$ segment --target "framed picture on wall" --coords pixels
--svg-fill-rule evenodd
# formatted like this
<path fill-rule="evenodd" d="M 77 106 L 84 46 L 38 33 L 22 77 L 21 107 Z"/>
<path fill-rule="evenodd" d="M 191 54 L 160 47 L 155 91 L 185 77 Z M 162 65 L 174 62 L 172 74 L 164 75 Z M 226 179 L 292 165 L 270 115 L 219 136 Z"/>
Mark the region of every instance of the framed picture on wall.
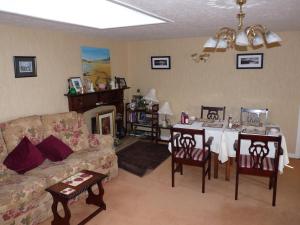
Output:
<path fill-rule="evenodd" d="M 14 64 L 15 78 L 32 77 L 37 77 L 36 68 L 36 57 L 34 56 L 14 56 Z"/>
<path fill-rule="evenodd" d="M 113 109 L 108 111 L 106 111 L 99 113 L 97 113 L 96 117 L 97 129 L 97 133 L 99 133 L 101 135 L 110 135 L 115 136 L 115 117 Z"/>
<path fill-rule="evenodd" d="M 152 56 L 151 59 L 151 68 L 154 69 L 171 69 L 171 57 L 169 56 Z"/>
<path fill-rule="evenodd" d="M 236 68 L 239 69 L 262 69 L 263 67 L 263 53 L 254 53 L 250 54 L 237 54 L 236 63 Z"/>

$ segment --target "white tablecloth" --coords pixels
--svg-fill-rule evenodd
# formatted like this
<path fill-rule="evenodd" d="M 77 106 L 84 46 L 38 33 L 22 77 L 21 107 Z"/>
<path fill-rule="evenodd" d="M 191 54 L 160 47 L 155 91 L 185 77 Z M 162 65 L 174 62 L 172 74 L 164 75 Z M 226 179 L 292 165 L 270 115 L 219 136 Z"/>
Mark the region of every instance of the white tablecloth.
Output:
<path fill-rule="evenodd" d="M 202 127 L 203 122 L 195 122 L 190 125 L 178 124 L 174 125 L 175 128 L 196 129 L 205 129 L 205 135 L 206 142 L 210 136 L 214 138 L 211 147 L 211 151 L 218 154 L 218 159 L 223 163 L 227 161 L 229 157 L 235 157 L 236 153 L 233 146 L 236 139 L 238 139 L 238 135 L 239 131 L 237 130 L 231 130 L 223 128 L 218 128 Z M 283 155 L 279 159 L 279 165 L 278 170 L 282 173 L 285 165 L 289 163 L 286 141 L 284 135 L 280 134 L 282 135 L 282 141 L 281 146 L 283 150 Z M 241 151 L 243 154 L 247 154 L 250 143 L 250 141 L 242 141 Z M 202 136 L 197 135 L 195 138 L 196 140 L 196 148 L 202 148 L 201 144 L 202 142 Z M 275 150 L 274 144 L 270 143 L 269 146 L 270 152 L 269 156 L 273 158 Z M 169 143 L 168 148 L 171 152 L 171 143 Z"/>

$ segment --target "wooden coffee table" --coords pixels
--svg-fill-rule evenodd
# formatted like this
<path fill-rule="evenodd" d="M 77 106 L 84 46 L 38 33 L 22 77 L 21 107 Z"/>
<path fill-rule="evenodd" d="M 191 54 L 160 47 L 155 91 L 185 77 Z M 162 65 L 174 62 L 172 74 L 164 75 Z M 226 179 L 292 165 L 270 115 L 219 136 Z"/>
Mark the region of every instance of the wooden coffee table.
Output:
<path fill-rule="evenodd" d="M 87 174 L 92 175 L 92 177 L 75 187 L 61 182 L 55 184 L 47 188 L 46 191 L 52 195 L 53 199 L 52 210 L 54 218 L 51 224 L 54 225 L 70 225 L 71 212 L 68 206 L 68 201 L 74 198 L 83 192 L 88 190 L 88 196 L 86 199 L 86 204 L 92 204 L 98 206 L 99 208 L 81 222 L 79 224 L 81 225 L 86 223 L 90 220 L 100 212 L 106 209 L 106 205 L 103 200 L 104 190 L 102 184 L 102 180 L 108 176 L 106 175 L 88 170 L 84 170 L 80 171 Z M 57 207 L 59 201 L 63 205 L 64 211 L 64 217 L 62 217 L 58 214 Z M 67 195 L 60 192 L 66 188 L 70 188 L 75 189 L 75 191 Z M 99 191 L 97 195 L 92 192 L 92 186 L 97 184 Z"/>

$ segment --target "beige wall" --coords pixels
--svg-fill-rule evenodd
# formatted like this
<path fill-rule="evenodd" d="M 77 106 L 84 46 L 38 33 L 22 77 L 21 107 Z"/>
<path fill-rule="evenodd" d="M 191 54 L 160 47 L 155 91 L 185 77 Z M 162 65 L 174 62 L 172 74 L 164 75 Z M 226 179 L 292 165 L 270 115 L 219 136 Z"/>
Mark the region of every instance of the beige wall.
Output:
<path fill-rule="evenodd" d="M 190 58 L 191 53 L 202 51 L 201 50 L 206 38 L 194 38 L 162 40 L 133 42 L 129 44 L 129 61 L 128 66 L 129 82 L 132 87 L 131 93 L 134 93 L 138 87 L 145 93 L 152 87 L 156 89 L 158 97 L 161 101 L 169 101 L 176 115 L 172 117 L 174 121 L 179 120 L 179 115 L 181 111 L 187 111 L 192 115 L 199 116 L 201 105 L 220 106 L 226 105 L 227 109 L 227 113 L 231 113 L 238 119 L 239 111 L 241 106 L 248 107 L 266 107 L 270 109 L 270 118 L 271 122 L 281 125 L 283 131 L 286 136 L 289 152 L 294 152 L 295 148 L 298 116 L 298 111 L 300 103 L 300 62 L 299 58 L 300 46 L 300 32 L 288 32 L 280 34 L 284 40 L 281 47 L 269 49 L 262 48 L 256 51 L 264 53 L 264 68 L 261 70 L 236 70 L 236 51 L 230 50 L 225 53 L 213 53 L 207 63 L 196 63 Z M 150 63 L 150 56 L 156 55 L 170 55 L 172 62 L 172 70 L 151 70 Z"/>
<path fill-rule="evenodd" d="M 130 97 L 139 87 L 144 94 L 151 87 L 157 88 L 158 97 L 162 102 L 166 100 L 170 102 L 176 115 L 172 119 L 177 121 L 181 111 L 187 111 L 192 115 L 199 116 L 200 105 L 226 105 L 228 113 L 233 114 L 237 119 L 240 106 L 251 107 L 267 107 L 271 110 L 270 117 L 272 122 L 280 124 L 287 138 L 289 151 L 294 153 L 296 140 L 296 135 L 300 97 L 299 89 L 300 85 L 300 62 L 298 54 L 300 50 L 300 32 L 289 32 L 281 34 L 284 41 L 282 47 L 265 50 L 264 47 L 257 52 L 264 52 L 264 70 L 235 70 L 235 63 L 236 52 L 231 50 L 225 53 L 213 53 L 207 63 L 196 63 L 190 59 L 190 54 L 201 51 L 205 38 L 192 38 L 134 42 L 114 41 L 97 38 L 91 38 L 81 35 L 50 30 L 36 29 L 0 25 L 0 122 L 26 115 L 68 111 L 67 100 L 63 95 L 67 92 L 67 77 L 81 75 L 80 46 L 106 47 L 111 49 L 112 69 L 112 74 L 124 74 L 131 89 L 126 95 Z M 37 57 L 38 76 L 34 78 L 14 78 L 13 59 L 14 55 L 33 55 Z M 170 55 L 172 59 L 172 70 L 151 70 L 150 63 L 150 57 L 155 55 Z"/>
<path fill-rule="evenodd" d="M 0 122 L 22 116 L 34 114 L 39 114 L 68 111 L 68 106 L 67 99 L 64 95 L 67 91 L 67 79 L 72 76 L 81 76 L 82 72 L 81 67 L 80 46 L 103 47 L 111 49 L 112 70 L 112 74 L 118 74 L 127 75 L 127 46 L 120 42 L 101 39 L 99 38 L 95 39 L 77 34 L 67 33 L 50 30 L 24 28 L 15 26 L 0 26 L 0 118 Z M 14 75 L 13 56 L 21 56 L 23 55 L 28 56 L 32 55 L 37 57 L 37 77 L 31 78 L 20 78 L 16 79 Z"/>

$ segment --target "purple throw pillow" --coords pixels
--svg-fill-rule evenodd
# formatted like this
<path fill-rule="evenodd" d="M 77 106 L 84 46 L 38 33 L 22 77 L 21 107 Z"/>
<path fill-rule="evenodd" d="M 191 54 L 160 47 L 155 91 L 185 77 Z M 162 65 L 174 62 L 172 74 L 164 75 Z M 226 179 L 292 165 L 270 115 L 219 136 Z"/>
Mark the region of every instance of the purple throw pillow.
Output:
<path fill-rule="evenodd" d="M 43 155 L 44 157 L 52 161 L 61 161 L 65 159 L 71 154 L 73 153 L 72 149 L 70 147 L 60 140 L 52 135 L 51 135 L 45 139 L 39 144 L 36 146 L 40 151 Z"/>
<path fill-rule="evenodd" d="M 26 136 L 25 136 L 12 152 L 10 152 L 6 158 L 3 163 L 8 168 L 15 171 L 20 174 L 23 174 L 28 171 L 41 165 L 45 159 L 36 146 L 34 146 Z"/>

